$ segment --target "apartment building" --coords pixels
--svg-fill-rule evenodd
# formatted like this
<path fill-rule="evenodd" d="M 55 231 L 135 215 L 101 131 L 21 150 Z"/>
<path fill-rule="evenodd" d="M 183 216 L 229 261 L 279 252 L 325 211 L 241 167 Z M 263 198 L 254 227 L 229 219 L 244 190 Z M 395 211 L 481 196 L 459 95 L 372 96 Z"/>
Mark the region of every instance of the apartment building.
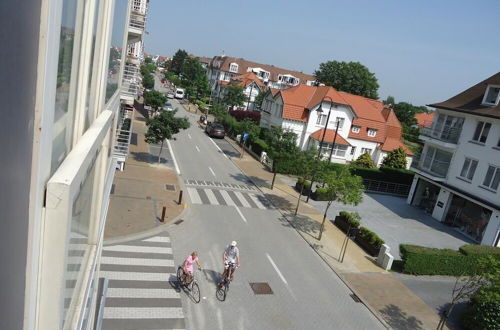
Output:
<path fill-rule="evenodd" d="M 393 110 L 385 107 L 382 102 L 360 96 L 338 91 L 331 87 L 325 86 L 315 86 L 299 85 L 288 89 L 275 91 L 267 93 L 262 105 L 260 126 L 269 128 L 273 126 L 279 127 L 296 133 L 298 137 L 298 145 L 303 151 L 310 148 L 319 149 L 322 140 L 322 157 L 336 163 L 347 163 L 356 159 L 361 155 L 367 153 L 371 156 L 377 166 L 381 164 L 388 152 L 401 147 L 408 153 L 407 164 L 410 165 L 413 154 L 401 140 L 402 134 L 402 127 Z"/>
<path fill-rule="evenodd" d="M 0 224 L 0 285 L 2 314 L 0 329 L 92 329 L 97 318 L 100 255 L 110 191 L 117 162 L 118 128 L 122 127 L 130 100 L 130 89 L 133 85 L 125 70 L 127 43 L 139 42 L 144 31 L 145 11 L 138 18 L 137 5 L 147 8 L 147 0 L 93 0 L 81 1 L 71 0 L 21 1 L 7 0 L 2 3 L 1 18 L 14 26 L 0 37 L 3 44 L 11 45 L 2 50 L 1 71 L 5 76 L 16 77 L 15 82 L 2 79 L 0 91 L 5 109 L 16 109 L 3 118 L 8 122 L 1 131 L 4 155 L 1 159 L 0 181 L 3 187 L 0 202 L 2 213 Z"/>
<path fill-rule="evenodd" d="M 278 89 L 284 89 L 302 84 L 311 85 L 315 84 L 315 76 L 296 71 L 276 67 L 272 65 L 262 64 L 246 60 L 242 58 L 236 58 L 223 55 L 213 57 L 210 62 L 207 68 L 207 74 L 213 94 L 218 96 L 225 83 L 226 84 L 234 77 L 243 75 L 248 72 L 254 73 L 266 87 Z"/>
<path fill-rule="evenodd" d="M 231 85 L 235 86 L 239 86 L 243 88 L 243 92 L 246 97 L 246 101 L 244 103 L 239 109 L 244 110 L 256 110 L 255 100 L 259 93 L 267 89 L 264 83 L 252 72 L 246 72 L 248 73 L 231 78 L 229 82 L 223 81 L 219 83 L 219 87 L 217 95 L 214 97 L 220 102 L 223 98 L 225 94 L 227 86 Z"/>
<path fill-rule="evenodd" d="M 436 109 L 433 122 L 421 129 L 420 137 L 425 143 L 422 153 L 415 158 L 412 167 L 416 174 L 408 199 L 408 203 L 422 208 L 437 220 L 454 228 L 476 242 L 485 245 L 499 246 L 500 214 L 500 73 L 496 74 L 443 102 L 430 105 Z"/>

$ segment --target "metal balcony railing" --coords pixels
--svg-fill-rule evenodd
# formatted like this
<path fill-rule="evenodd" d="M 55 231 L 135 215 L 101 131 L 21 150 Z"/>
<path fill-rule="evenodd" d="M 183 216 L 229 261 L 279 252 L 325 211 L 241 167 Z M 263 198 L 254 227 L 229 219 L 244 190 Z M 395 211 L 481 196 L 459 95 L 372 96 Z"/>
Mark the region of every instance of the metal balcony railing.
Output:
<path fill-rule="evenodd" d="M 115 143 L 114 147 L 113 154 L 119 161 L 125 161 L 128 155 L 132 129 L 132 124 L 133 110 L 123 105 L 120 111 L 120 116 L 116 133 Z"/>
<path fill-rule="evenodd" d="M 146 15 L 147 9 L 147 0 L 133 0 L 132 5 L 132 11 L 137 14 L 142 15 Z"/>
<path fill-rule="evenodd" d="M 145 23 L 144 16 L 139 15 L 135 14 L 131 14 L 130 17 L 129 27 L 136 29 L 144 30 L 145 26 Z"/>
<path fill-rule="evenodd" d="M 123 95 L 128 96 L 134 98 L 138 95 L 139 85 L 140 85 L 139 70 L 137 66 L 131 65 L 126 65 L 124 68 L 121 91 Z"/>
<path fill-rule="evenodd" d="M 438 160 L 429 155 L 418 154 L 413 156 L 413 160 L 411 166 L 412 169 L 424 172 L 438 178 L 446 178 L 450 165 L 450 161 L 444 161 Z"/>
<path fill-rule="evenodd" d="M 408 196 L 410 189 L 410 185 L 391 182 L 380 181 L 367 179 L 363 179 L 363 183 L 365 187 L 365 191 L 370 192 L 374 192 L 402 196 Z"/>
<path fill-rule="evenodd" d="M 456 127 L 444 126 L 440 128 L 433 127 L 432 122 L 424 122 L 424 124 L 420 131 L 421 135 L 433 138 L 444 142 L 456 144 L 458 142 L 461 132 L 461 127 Z"/>

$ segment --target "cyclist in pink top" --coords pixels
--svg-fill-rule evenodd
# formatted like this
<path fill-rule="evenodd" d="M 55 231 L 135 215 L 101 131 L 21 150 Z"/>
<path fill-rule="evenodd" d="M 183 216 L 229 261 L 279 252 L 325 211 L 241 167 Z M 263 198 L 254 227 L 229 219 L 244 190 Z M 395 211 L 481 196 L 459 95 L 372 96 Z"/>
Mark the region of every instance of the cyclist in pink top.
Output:
<path fill-rule="evenodd" d="M 202 269 L 202 268 L 199 262 L 197 252 L 193 252 L 188 256 L 184 262 L 182 266 L 184 273 L 181 277 L 181 280 L 186 284 L 192 283 L 191 282 L 193 278 L 193 265 L 195 262 L 200 270 Z"/>

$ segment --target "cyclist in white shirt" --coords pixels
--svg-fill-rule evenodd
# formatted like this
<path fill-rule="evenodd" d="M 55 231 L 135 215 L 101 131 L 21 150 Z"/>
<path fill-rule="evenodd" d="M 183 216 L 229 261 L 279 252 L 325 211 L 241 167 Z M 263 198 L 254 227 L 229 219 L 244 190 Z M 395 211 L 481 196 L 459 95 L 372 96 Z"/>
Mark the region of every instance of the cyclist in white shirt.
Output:
<path fill-rule="evenodd" d="M 232 241 L 230 245 L 228 245 L 224 251 L 223 255 L 224 271 L 222 275 L 223 280 L 224 279 L 226 275 L 229 268 L 230 264 L 234 265 L 230 280 L 233 281 L 234 276 L 234 272 L 240 265 L 239 249 L 238 249 L 236 241 Z"/>

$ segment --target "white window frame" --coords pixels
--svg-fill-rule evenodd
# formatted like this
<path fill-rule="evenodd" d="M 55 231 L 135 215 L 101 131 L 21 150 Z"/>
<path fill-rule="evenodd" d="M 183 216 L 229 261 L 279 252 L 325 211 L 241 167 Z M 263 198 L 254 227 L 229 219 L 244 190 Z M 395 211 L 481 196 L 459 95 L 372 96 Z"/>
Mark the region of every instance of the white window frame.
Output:
<path fill-rule="evenodd" d="M 472 141 L 473 141 L 480 144 L 485 144 L 488 138 L 488 136 L 491 130 L 492 125 L 493 126 L 490 122 L 482 121 L 478 121 L 474 130 L 473 136 L 471 140 Z M 488 126 L 488 128 L 484 141 L 481 141 L 481 136 L 482 138 L 486 126 Z M 480 125 L 481 125 L 481 128 L 477 137 L 476 139 L 476 132 L 477 132 Z"/>
<path fill-rule="evenodd" d="M 496 187 L 493 187 L 494 182 L 497 177 L 500 177 L 500 167 L 499 167 L 495 165 L 489 164 L 488 167 L 485 177 L 481 186 L 482 187 L 488 190 L 495 192 L 498 190 L 499 183 L 497 181 Z M 490 168 L 493 168 L 493 172 L 492 174 L 489 182 L 486 182 L 488 173 L 490 170 Z"/>
<path fill-rule="evenodd" d="M 466 156 L 462 167 L 460 171 L 459 176 L 460 178 L 470 182 L 472 181 L 476 170 L 478 165 L 478 161 L 475 159 L 467 157 Z"/>
<path fill-rule="evenodd" d="M 351 146 L 350 155 L 354 156 L 355 155 L 356 147 L 357 146 Z"/>
<path fill-rule="evenodd" d="M 342 130 L 343 127 L 345 122 L 345 118 L 343 117 L 336 117 L 335 121 L 334 122 L 335 126 L 334 124 L 335 129 L 337 126 L 337 122 L 339 121 L 338 129 L 339 131 Z"/>
<path fill-rule="evenodd" d="M 326 122 L 327 116 L 326 114 L 318 114 L 316 122 L 316 126 L 325 126 Z"/>
<path fill-rule="evenodd" d="M 375 137 L 377 133 L 377 130 L 376 129 L 368 128 L 367 131 L 367 135 L 370 137 Z"/>
<path fill-rule="evenodd" d="M 371 148 L 361 148 L 361 155 L 367 153 L 371 156 L 373 151 Z"/>
<path fill-rule="evenodd" d="M 498 93 L 494 102 L 493 103 L 485 101 L 490 91 L 490 89 L 496 88 L 500 89 L 500 85 L 488 85 L 488 86 L 483 97 L 482 104 L 490 106 L 495 106 L 499 104 L 500 98 L 500 90 Z"/>
<path fill-rule="evenodd" d="M 360 126 L 353 125 L 351 129 L 352 133 L 359 133 L 360 131 Z"/>

